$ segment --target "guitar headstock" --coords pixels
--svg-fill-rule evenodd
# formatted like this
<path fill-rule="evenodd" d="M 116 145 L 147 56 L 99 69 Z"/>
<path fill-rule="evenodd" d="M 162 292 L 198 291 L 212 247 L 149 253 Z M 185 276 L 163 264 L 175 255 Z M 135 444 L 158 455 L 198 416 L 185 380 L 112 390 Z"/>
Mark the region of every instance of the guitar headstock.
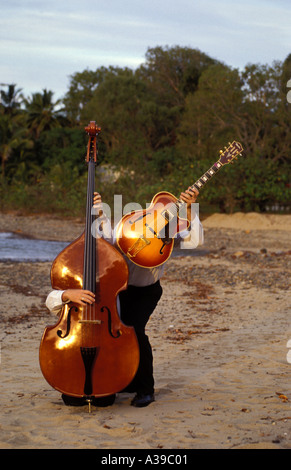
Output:
<path fill-rule="evenodd" d="M 235 142 L 229 143 L 229 147 L 225 147 L 225 151 L 220 150 L 220 156 L 219 161 L 221 165 L 224 165 L 230 163 L 234 163 L 234 158 L 235 160 L 239 154 L 241 157 L 241 151 L 242 153 L 243 149 L 242 145 L 238 142 L 234 141 Z"/>

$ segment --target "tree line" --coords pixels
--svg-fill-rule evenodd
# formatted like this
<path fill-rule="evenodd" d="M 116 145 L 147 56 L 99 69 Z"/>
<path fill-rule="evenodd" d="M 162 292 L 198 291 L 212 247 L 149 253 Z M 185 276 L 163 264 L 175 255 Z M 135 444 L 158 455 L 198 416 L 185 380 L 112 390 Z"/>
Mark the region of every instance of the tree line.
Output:
<path fill-rule="evenodd" d="M 124 203 L 137 202 L 145 206 L 158 191 L 167 190 L 177 196 L 194 182 L 218 160 L 220 150 L 234 140 L 241 142 L 245 152 L 234 164 L 222 169 L 202 191 L 200 197 L 200 211 L 264 211 L 269 207 L 279 206 L 284 211 L 290 206 L 291 106 L 287 101 L 287 83 L 291 76 L 291 53 L 283 62 L 277 61 L 271 64 L 247 64 L 243 70 L 234 69 L 196 49 L 176 46 L 148 48 L 144 63 L 137 69 L 114 67 L 99 67 L 95 71 L 87 69 L 71 75 L 68 90 L 62 99 L 54 100 L 54 92 L 46 89 L 26 97 L 16 84 L 1 86 L 0 121 L 1 197 L 1 210 L 18 210 L 23 212 L 54 213 L 69 216 L 80 216 L 84 213 L 87 171 L 85 160 L 87 136 L 83 128 L 92 120 L 103 128 L 99 137 L 96 188 L 108 204 L 112 204 L 114 194 L 122 194 Z"/>

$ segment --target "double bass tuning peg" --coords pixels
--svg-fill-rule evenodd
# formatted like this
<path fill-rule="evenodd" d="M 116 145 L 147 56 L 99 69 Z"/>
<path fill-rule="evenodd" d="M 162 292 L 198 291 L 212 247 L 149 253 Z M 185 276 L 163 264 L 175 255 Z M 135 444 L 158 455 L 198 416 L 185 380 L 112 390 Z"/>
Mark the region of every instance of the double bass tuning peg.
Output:
<path fill-rule="evenodd" d="M 101 129 L 95 122 L 96 121 L 90 121 L 89 125 L 85 127 L 85 131 L 91 136 L 95 136 L 100 133 Z"/>

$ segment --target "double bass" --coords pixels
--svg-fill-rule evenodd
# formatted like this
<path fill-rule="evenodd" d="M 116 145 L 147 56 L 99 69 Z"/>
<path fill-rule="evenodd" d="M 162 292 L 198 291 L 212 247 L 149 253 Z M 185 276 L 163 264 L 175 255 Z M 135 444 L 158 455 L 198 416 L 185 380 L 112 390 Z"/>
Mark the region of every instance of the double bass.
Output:
<path fill-rule="evenodd" d="M 117 309 L 117 297 L 120 291 L 127 288 L 128 268 L 122 254 L 108 242 L 102 238 L 96 238 L 93 228 L 96 216 L 92 212 L 95 176 L 95 168 L 97 160 L 97 137 L 101 130 L 93 120 L 85 129 L 89 137 L 87 152 L 88 173 L 86 219 L 85 229 L 82 235 L 66 247 L 55 259 L 51 268 L 51 283 L 53 289 L 84 289 L 92 291 L 95 295 L 95 302 L 91 305 L 80 306 L 71 302 L 65 304 L 56 325 L 46 327 L 42 337 L 39 352 L 40 367 L 46 381 L 55 389 L 66 395 L 85 398 L 90 405 L 93 397 L 101 397 L 113 394 L 125 388 L 135 376 L 139 362 L 139 348 L 134 328 L 121 322 Z"/>

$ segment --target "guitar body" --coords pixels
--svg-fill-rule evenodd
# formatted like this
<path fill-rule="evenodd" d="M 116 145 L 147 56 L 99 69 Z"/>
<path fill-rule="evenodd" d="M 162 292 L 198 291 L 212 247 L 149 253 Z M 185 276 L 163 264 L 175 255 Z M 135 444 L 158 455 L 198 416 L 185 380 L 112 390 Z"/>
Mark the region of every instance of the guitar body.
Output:
<path fill-rule="evenodd" d="M 141 267 L 150 268 L 158 266 L 164 263 L 170 256 L 173 250 L 174 240 L 178 233 L 187 229 L 189 225 L 189 221 L 178 216 L 173 209 L 177 210 L 175 206 L 177 198 L 169 192 L 164 191 L 156 194 L 152 200 L 150 206 L 146 209 L 133 212 L 124 216 L 119 223 L 116 232 L 117 243 L 122 252 L 132 261 Z"/>

